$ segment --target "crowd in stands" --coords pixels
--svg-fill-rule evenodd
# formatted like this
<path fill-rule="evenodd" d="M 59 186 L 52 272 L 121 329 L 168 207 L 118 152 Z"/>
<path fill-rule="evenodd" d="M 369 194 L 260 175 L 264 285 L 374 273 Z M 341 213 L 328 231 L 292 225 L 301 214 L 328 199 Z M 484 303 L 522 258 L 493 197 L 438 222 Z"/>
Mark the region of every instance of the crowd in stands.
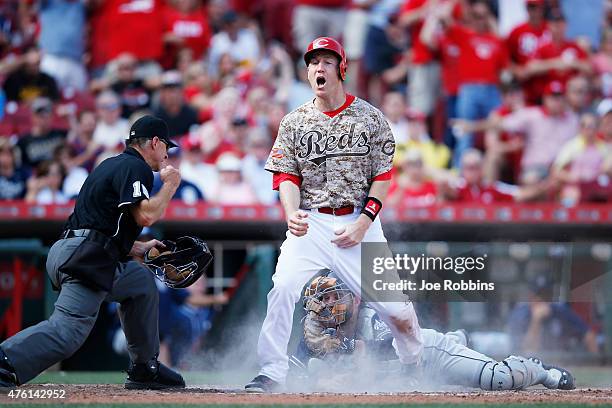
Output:
<path fill-rule="evenodd" d="M 423 207 L 446 201 L 489 203 L 498 202 L 557 202 L 569 206 L 584 202 L 612 202 L 612 0 L 252 0 L 12 0 L 0 5 L 0 200 L 22 200 L 38 204 L 65 203 L 75 197 L 88 174 L 101 161 L 122 151 L 131 122 L 148 112 L 163 118 L 180 147 L 170 151 L 170 163 L 180 169 L 183 180 L 175 198 L 190 204 L 201 200 L 218 204 L 274 204 L 278 199 L 272 188 L 272 175 L 262 169 L 284 115 L 314 96 L 306 80 L 302 52 L 312 39 L 326 34 L 343 40 L 349 61 L 346 86 L 350 93 L 370 101 L 385 113 L 397 142 L 396 165 L 389 201 L 395 205 Z"/>

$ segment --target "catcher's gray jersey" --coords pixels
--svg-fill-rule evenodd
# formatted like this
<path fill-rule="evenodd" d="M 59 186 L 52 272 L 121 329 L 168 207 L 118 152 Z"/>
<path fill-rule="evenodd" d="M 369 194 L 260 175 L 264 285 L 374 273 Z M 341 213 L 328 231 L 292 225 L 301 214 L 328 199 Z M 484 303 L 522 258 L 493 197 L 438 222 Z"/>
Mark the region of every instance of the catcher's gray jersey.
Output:
<path fill-rule="evenodd" d="M 370 187 L 373 178 L 391 170 L 395 148 L 394 139 L 390 128 L 381 111 L 364 101 L 356 97 L 353 102 L 337 115 L 330 117 L 316 108 L 313 101 L 308 102 L 284 117 L 281 123 L 278 135 L 265 167 L 269 171 L 287 173 L 302 177 L 301 192 L 301 208 L 340 207 L 347 205 L 361 207 Z"/>

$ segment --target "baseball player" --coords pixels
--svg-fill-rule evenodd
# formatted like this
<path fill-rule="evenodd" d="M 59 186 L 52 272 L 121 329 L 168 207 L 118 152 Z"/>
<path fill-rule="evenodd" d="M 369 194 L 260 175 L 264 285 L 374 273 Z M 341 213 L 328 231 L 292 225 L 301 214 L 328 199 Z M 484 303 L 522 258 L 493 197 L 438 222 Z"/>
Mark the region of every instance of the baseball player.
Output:
<path fill-rule="evenodd" d="M 328 269 L 324 269 L 305 287 L 303 304 L 307 313 L 303 321 L 303 334 L 297 353 L 291 360 L 296 366 L 307 369 L 309 378 L 322 381 L 314 386 L 329 386 L 329 372 L 334 372 L 341 376 L 344 383 L 358 380 L 355 375 L 360 360 L 370 356 L 379 361 L 396 359 L 391 345 L 393 338 L 388 327 L 372 309 L 360 302 L 336 274 Z M 468 338 L 465 331 L 460 330 L 444 334 L 430 329 L 422 328 L 424 352 L 423 350 L 420 380 L 487 390 L 518 390 L 540 384 L 547 388 L 567 390 L 575 388 L 575 382 L 571 373 L 563 368 L 545 365 L 540 359 L 511 356 L 499 362 L 468 347 Z M 370 365 L 365 381 L 372 381 L 377 378 Z M 386 371 L 390 371 L 388 365 L 381 365 Z"/>
<path fill-rule="evenodd" d="M 168 128 L 163 120 L 145 115 L 131 126 L 127 147 L 123 153 L 102 162 L 87 178 L 77 198 L 74 211 L 66 223 L 65 230 L 51 248 L 46 262 L 47 272 L 54 286 L 60 290 L 53 314 L 48 320 L 27 328 L 0 344 L 0 387 L 7 388 L 27 383 L 48 367 L 70 356 L 81 347 L 94 325 L 100 305 L 104 300 L 120 303 L 119 314 L 126 337 L 131 361 L 125 386 L 129 389 L 160 389 L 186 386 L 182 376 L 158 362 L 159 345 L 158 324 L 158 293 L 153 276 L 146 267 L 135 261 L 124 262 L 128 256 L 142 257 L 149 248 L 164 246 L 160 241 L 135 242 L 143 227 L 155 223 L 163 214 L 180 182 L 180 173 L 174 168 L 166 165 L 167 149 L 176 146 L 168 139 Z M 153 183 L 153 171 L 160 171 L 163 186 L 155 196 L 149 196 Z"/>
<path fill-rule="evenodd" d="M 299 299 L 303 285 L 322 268 L 333 268 L 353 292 L 360 292 L 360 272 L 361 242 L 386 242 L 378 215 L 389 188 L 395 144 L 392 133 L 382 113 L 364 101 L 346 93 L 343 86 L 347 65 L 345 53 L 340 43 L 328 36 L 313 40 L 304 55 L 309 83 L 316 97 L 284 117 L 265 168 L 274 173 L 273 184 L 279 191 L 288 226 L 286 238 L 282 246 L 273 280 L 274 285 L 268 296 L 267 314 L 261 330 L 258 345 L 258 357 L 261 368 L 259 374 L 245 387 L 248 392 L 269 392 L 284 384 L 288 371 L 287 347 L 290 335 L 295 304 Z M 408 366 L 417 364 L 422 350 L 422 338 L 416 314 L 410 301 L 373 303 L 372 306 L 389 326 L 395 338 L 395 347 L 401 362 Z"/>

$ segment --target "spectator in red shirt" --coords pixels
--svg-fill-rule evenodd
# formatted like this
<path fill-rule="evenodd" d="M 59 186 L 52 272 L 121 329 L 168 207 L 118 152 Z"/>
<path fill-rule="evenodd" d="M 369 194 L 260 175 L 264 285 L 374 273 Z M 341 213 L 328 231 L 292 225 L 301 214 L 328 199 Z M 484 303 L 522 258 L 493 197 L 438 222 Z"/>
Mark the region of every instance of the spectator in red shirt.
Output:
<path fill-rule="evenodd" d="M 460 8 L 456 0 L 433 1 L 429 0 L 407 0 L 400 12 L 400 23 L 405 27 L 409 28 L 412 41 L 412 67 L 409 74 L 409 89 L 408 94 L 410 107 L 428 116 L 432 113 L 438 98 L 440 83 L 440 67 L 432 51 L 422 40 L 420 36 L 427 16 L 436 13 L 436 9 L 446 8 L 457 17 L 460 15 Z"/>
<path fill-rule="evenodd" d="M 523 73 L 524 78 L 534 78 L 538 82 L 531 91 L 536 95 L 541 95 L 545 86 L 552 81 L 559 81 L 564 85 L 572 77 L 580 73 L 587 75 L 591 73 L 592 69 L 587 53 L 576 43 L 566 39 L 566 24 L 564 16 L 559 10 L 555 10 L 548 16 L 548 27 L 550 31 L 551 37 L 550 41 L 540 46 L 536 52 L 535 58 L 528 63 Z"/>
<path fill-rule="evenodd" d="M 539 47 L 543 44 L 550 41 L 550 34 L 545 19 L 545 10 L 546 4 L 545 0 L 526 0 L 526 7 L 528 16 L 528 20 L 524 23 L 517 26 L 511 31 L 506 40 L 507 45 L 512 63 L 515 64 L 514 69 L 515 76 L 521 80 L 528 102 L 532 103 L 536 103 L 538 99 L 538 95 L 533 93 L 538 91 L 534 88 L 533 81 L 526 78 L 523 81 L 523 72 L 526 64 L 534 58 Z"/>
<path fill-rule="evenodd" d="M 457 117 L 457 98 L 460 84 L 459 79 L 458 72 L 461 49 L 454 38 L 446 36 L 440 36 L 440 31 L 438 25 L 439 19 L 430 15 L 426 20 L 420 35 L 420 41 L 433 51 L 438 50 L 437 55 L 440 61 L 441 71 L 441 80 L 446 102 L 446 118 L 453 119 Z M 452 131 L 449 120 L 446 127 L 444 137 L 444 143 L 452 150 L 455 145 L 455 137 Z M 442 10 L 438 9 L 443 24 L 451 24 L 451 21 L 445 21 L 449 16 Z"/>
<path fill-rule="evenodd" d="M 164 68 L 176 68 L 177 56 L 180 50 L 190 50 L 192 60 L 198 60 L 202 58 L 210 42 L 211 32 L 204 9 L 200 1 L 196 0 L 178 0 L 175 2 L 169 2 L 167 7 L 163 10 L 164 32 L 164 40 L 166 47 L 164 54 Z"/>
<path fill-rule="evenodd" d="M 401 164 L 401 173 L 397 178 L 397 183 L 393 184 L 389 192 L 389 204 L 394 206 L 409 207 L 428 207 L 434 205 L 437 200 L 437 189 L 436 184 L 432 181 L 427 179 L 427 175 L 423 163 L 423 159 L 419 150 L 412 150 L 405 155 Z"/>
<path fill-rule="evenodd" d="M 459 49 L 458 74 L 460 84 L 457 103 L 457 116 L 462 119 L 475 120 L 487 117 L 491 111 L 501 105 L 501 96 L 498 86 L 500 76 L 508 63 L 508 55 L 504 42 L 494 33 L 495 23 L 487 2 L 483 0 L 473 2 L 470 10 L 472 26 L 468 27 L 461 24 L 455 24 L 445 29 L 445 37 L 454 39 Z M 453 165 L 458 168 L 461 163 L 461 157 L 464 151 L 473 145 L 473 134 L 467 133 L 457 137 L 453 160 Z"/>
<path fill-rule="evenodd" d="M 541 186 L 520 187 L 495 181 L 491 183 L 484 182 L 483 163 L 483 157 L 481 152 L 475 149 L 471 148 L 466 150 L 462 157 L 461 170 L 462 178 L 454 182 L 447 184 L 441 184 L 442 190 L 447 198 L 453 201 L 467 203 L 489 204 L 502 202 L 525 201 L 537 197 L 543 193 Z"/>
<path fill-rule="evenodd" d="M 501 180 L 514 183 L 519 179 L 521 167 L 521 161 L 524 144 L 524 135 L 519 132 L 509 132 L 498 129 L 489 129 L 485 135 L 485 177 L 487 181 Z M 498 121 L 502 118 L 524 107 L 524 98 L 523 91 L 517 82 L 502 85 L 502 105 L 490 114 L 489 121 Z"/>
<path fill-rule="evenodd" d="M 100 68 L 114 58 L 125 52 L 132 53 L 139 61 L 156 61 L 161 58 L 163 49 L 163 25 L 161 0 L 105 0 L 107 1 L 92 2 L 98 6 L 93 13 L 91 24 L 92 34 L 91 40 L 92 62 L 93 67 Z"/>

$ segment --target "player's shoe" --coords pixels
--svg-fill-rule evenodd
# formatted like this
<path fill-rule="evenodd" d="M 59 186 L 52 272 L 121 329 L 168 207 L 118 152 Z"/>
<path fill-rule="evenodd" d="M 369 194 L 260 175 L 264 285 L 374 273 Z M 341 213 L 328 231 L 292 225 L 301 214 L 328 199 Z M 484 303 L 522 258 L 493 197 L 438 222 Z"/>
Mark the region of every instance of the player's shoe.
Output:
<path fill-rule="evenodd" d="M 543 385 L 549 389 L 572 390 L 576 388 L 575 383 L 575 379 L 573 375 L 566 369 L 556 366 L 544 364 L 541 360 L 535 357 L 532 357 L 528 359 L 539 365 L 548 372 L 548 378 Z"/>
<path fill-rule="evenodd" d="M 18 384 L 17 376 L 13 367 L 10 363 L 7 357 L 0 348 L 0 389 L 5 390 L 16 388 Z"/>
<path fill-rule="evenodd" d="M 156 390 L 185 388 L 185 383 L 183 378 L 180 374 L 169 368 L 155 359 L 151 359 L 148 363 L 131 364 L 127 371 L 127 377 L 125 384 L 125 389 L 149 389 Z"/>
<path fill-rule="evenodd" d="M 280 384 L 275 381 L 264 375 L 258 375 L 249 383 L 245 387 L 246 392 L 255 393 L 268 393 L 276 391 L 280 388 Z"/>

